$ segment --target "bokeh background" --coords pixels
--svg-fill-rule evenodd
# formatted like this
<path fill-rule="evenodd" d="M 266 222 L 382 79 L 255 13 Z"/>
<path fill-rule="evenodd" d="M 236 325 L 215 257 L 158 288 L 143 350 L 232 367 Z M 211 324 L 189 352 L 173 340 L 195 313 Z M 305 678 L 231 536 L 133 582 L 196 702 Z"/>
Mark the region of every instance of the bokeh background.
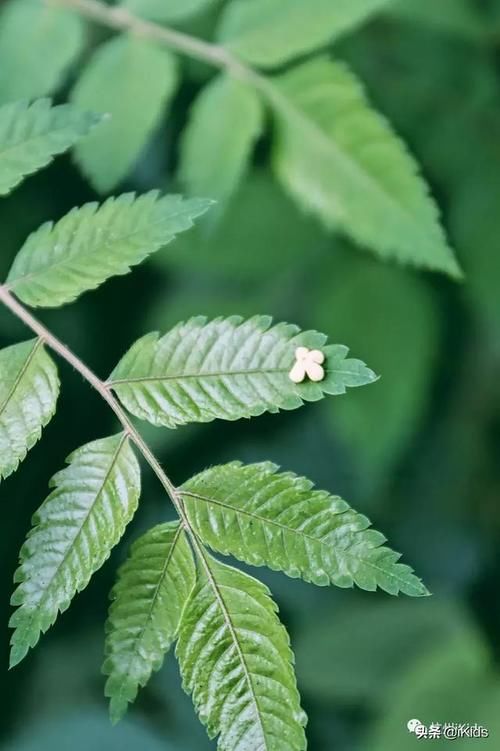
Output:
<path fill-rule="evenodd" d="M 406 721 L 483 723 L 491 732 L 488 740 L 454 741 L 455 749 L 500 747 L 500 1 L 421 0 L 394 14 L 382 15 L 336 44 L 336 54 L 347 60 L 365 82 L 372 102 L 388 117 L 416 155 L 442 210 L 444 223 L 466 275 L 464 283 L 382 262 L 333 233 L 329 234 L 291 203 L 269 173 L 267 136 L 259 141 L 252 166 L 218 226 L 191 232 L 126 277 L 115 279 L 66 308 L 39 316 L 99 374 L 105 377 L 132 341 L 150 329 L 164 331 L 187 316 L 265 313 L 327 332 L 335 342 L 344 343 L 382 376 L 376 384 L 299 410 L 249 421 L 185 427 L 175 431 L 143 429 L 170 474 L 178 483 L 208 465 L 237 458 L 246 461 L 270 459 L 345 497 L 358 510 L 366 513 L 424 579 L 434 596 L 417 601 L 349 590 L 321 589 L 263 570 L 253 571 L 271 587 L 292 638 L 312 751 L 405 751 L 419 744 L 406 730 Z M 171 653 L 121 725 L 113 729 L 108 720 L 100 669 L 108 593 L 129 545 L 147 526 L 172 517 L 172 509 L 154 479 L 145 471 L 141 508 L 109 561 L 19 669 L 1 672 L 0 748 L 9 751 L 157 751 L 206 751 L 213 749 L 182 690 L 174 658 Z M 71 450 L 116 428 L 111 413 L 79 376 L 60 363 L 63 388 L 57 415 L 18 473 L 0 486 L 0 609 L 2 665 L 7 665 L 9 601 L 18 551 L 50 479 Z M 26 236 L 44 220 L 58 218 L 73 206 L 97 197 L 67 155 L 0 202 L 0 272 L 5 273 Z M 175 190 L 179 141 L 193 98 L 213 71 L 185 62 L 184 82 L 171 108 L 122 188 Z M 20 324 L 0 309 L 0 346 L 28 337 Z M 182 29 L 209 35 L 221 3 Z M 77 63 L 55 98 L 64 102 L 80 67 Z M 84 56 L 107 32 L 96 31 Z M 433 740 L 433 748 L 443 748 L 449 741 Z"/>

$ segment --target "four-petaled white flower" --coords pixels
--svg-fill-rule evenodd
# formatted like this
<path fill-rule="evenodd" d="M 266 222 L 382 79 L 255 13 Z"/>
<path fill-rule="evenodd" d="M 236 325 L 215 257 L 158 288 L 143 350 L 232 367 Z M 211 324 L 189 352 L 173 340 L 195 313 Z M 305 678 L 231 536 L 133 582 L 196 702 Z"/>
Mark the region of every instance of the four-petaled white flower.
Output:
<path fill-rule="evenodd" d="M 301 383 L 307 375 L 310 380 L 314 382 L 318 382 L 323 380 L 325 376 L 325 372 L 322 366 L 325 360 L 324 354 L 319 350 L 311 350 L 306 347 L 301 346 L 296 349 L 295 353 L 296 361 L 289 374 L 289 378 L 295 383 Z"/>

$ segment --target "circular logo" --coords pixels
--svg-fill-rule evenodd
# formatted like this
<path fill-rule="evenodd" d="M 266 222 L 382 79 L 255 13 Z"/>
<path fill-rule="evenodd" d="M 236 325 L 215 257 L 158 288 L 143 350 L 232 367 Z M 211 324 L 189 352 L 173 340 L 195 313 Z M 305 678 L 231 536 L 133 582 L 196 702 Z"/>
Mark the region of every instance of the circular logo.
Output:
<path fill-rule="evenodd" d="M 422 724 L 420 720 L 416 719 L 411 719 L 407 724 L 408 731 L 411 733 L 415 733 L 417 727 L 421 726 Z"/>

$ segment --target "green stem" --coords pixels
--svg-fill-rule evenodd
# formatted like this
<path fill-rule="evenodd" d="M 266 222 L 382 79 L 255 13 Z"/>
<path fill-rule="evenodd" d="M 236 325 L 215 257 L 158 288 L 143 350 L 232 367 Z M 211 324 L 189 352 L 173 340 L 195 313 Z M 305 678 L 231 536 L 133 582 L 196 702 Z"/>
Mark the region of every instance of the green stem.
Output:
<path fill-rule="evenodd" d="M 215 595 L 222 607 L 223 615 L 236 643 L 237 642 L 233 624 L 221 597 L 219 589 L 209 565 L 204 547 L 189 523 L 180 494 L 143 438 L 130 420 L 128 416 L 114 396 L 109 385 L 103 381 L 66 345 L 54 335 L 18 301 L 5 285 L 0 285 L 0 302 L 39 337 L 40 341 L 55 352 L 75 369 L 94 388 L 110 407 L 123 427 L 124 433 L 135 445 L 155 474 L 170 498 L 176 510 L 191 543 L 193 549 L 200 563 L 204 569 Z"/>
<path fill-rule="evenodd" d="M 228 72 L 231 76 L 247 82 L 253 86 L 274 106 L 282 109 L 287 106 L 282 95 L 270 79 L 244 63 L 223 46 L 208 42 L 171 28 L 141 19 L 120 6 L 108 6 L 96 0 L 45 0 L 48 4 L 63 6 L 76 12 L 88 19 L 114 30 L 130 33 L 164 45 L 178 53 L 203 62 Z"/>
<path fill-rule="evenodd" d="M 187 531 L 194 536 L 184 511 L 183 505 L 176 488 L 147 444 L 113 394 L 109 385 L 104 382 L 76 355 L 23 306 L 4 285 L 0 285 L 0 301 L 19 319 L 38 336 L 40 340 L 67 362 L 94 388 L 113 411 L 123 428 L 125 433 L 136 446 L 154 472 L 169 496 Z"/>
<path fill-rule="evenodd" d="M 109 6 L 95 0 L 46 0 L 49 4 L 61 5 L 74 10 L 83 16 L 87 18 L 117 31 L 130 32 L 138 36 L 144 37 L 163 44 L 179 53 L 212 65 L 218 68 L 227 69 L 232 73 L 240 77 L 251 78 L 257 74 L 241 62 L 222 46 L 205 41 L 176 30 L 141 19 L 131 13 L 127 9 L 120 6 Z"/>

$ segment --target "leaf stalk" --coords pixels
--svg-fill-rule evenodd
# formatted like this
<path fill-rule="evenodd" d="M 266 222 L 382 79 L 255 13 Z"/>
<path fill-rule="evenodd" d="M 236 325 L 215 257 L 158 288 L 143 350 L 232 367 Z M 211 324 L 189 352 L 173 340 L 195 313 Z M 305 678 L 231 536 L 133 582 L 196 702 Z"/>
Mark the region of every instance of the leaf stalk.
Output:
<path fill-rule="evenodd" d="M 195 537 L 185 514 L 182 503 L 175 486 L 146 442 L 112 393 L 110 386 L 99 378 L 72 350 L 53 334 L 18 301 L 5 285 L 0 285 L 0 302 L 7 308 L 33 332 L 38 336 L 40 340 L 74 368 L 97 392 L 112 410 L 120 423 L 125 433 L 135 445 L 155 474 L 170 498 L 184 526 L 191 538 Z"/>

